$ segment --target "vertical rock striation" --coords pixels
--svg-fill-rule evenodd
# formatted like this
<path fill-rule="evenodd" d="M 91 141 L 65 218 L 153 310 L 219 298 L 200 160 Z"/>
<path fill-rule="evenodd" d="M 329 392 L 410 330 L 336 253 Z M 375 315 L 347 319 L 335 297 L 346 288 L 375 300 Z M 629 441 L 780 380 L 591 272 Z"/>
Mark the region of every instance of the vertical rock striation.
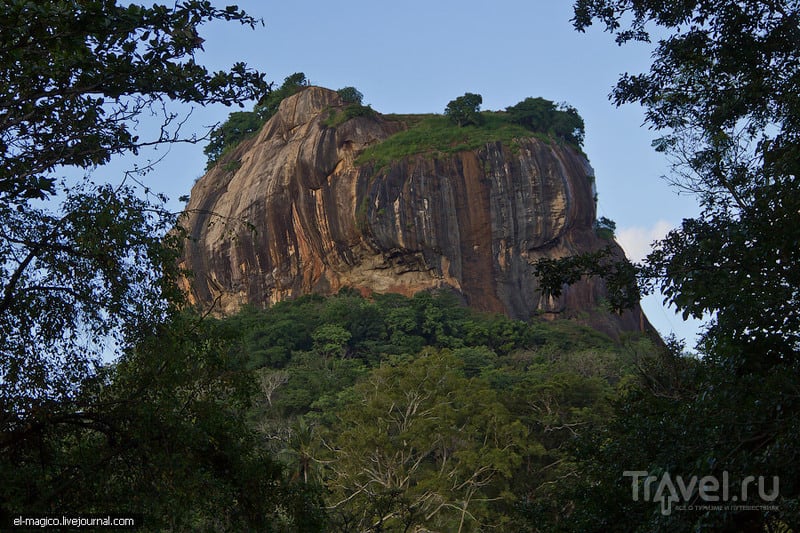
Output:
<path fill-rule="evenodd" d="M 572 286 L 557 300 L 541 295 L 531 264 L 541 257 L 559 257 L 608 247 L 594 232 L 595 205 L 592 170 L 584 156 L 568 146 L 559 146 L 531 138 L 517 140 L 513 149 L 498 142 L 487 144 L 477 150 L 439 156 L 419 155 L 401 158 L 382 168 L 355 163 L 359 153 L 400 130 L 401 124 L 376 117 L 355 117 L 334 128 L 326 124 L 331 113 L 344 106 L 336 92 L 312 86 L 287 99 L 257 137 L 243 143 L 194 185 L 183 223 L 193 238 L 184 255 L 184 265 L 195 273 L 185 288 L 194 304 L 216 304 L 223 313 L 233 312 L 245 303 L 263 306 L 311 292 L 330 294 L 349 286 L 364 292 L 395 292 L 407 295 L 434 288 L 451 288 L 460 293 L 469 306 L 527 320 L 534 314 L 578 316 L 607 331 L 638 330 L 646 321 L 639 310 L 615 317 L 597 311 L 606 292 L 600 280 L 587 280 Z"/>

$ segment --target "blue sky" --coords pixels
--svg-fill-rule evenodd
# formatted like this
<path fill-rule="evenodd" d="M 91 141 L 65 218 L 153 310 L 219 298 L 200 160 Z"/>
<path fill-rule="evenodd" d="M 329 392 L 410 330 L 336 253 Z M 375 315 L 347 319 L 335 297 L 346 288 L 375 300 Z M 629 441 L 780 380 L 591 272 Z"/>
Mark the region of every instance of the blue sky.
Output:
<path fill-rule="evenodd" d="M 585 151 L 596 172 L 599 197 L 598 215 L 616 220 L 618 239 L 632 258 L 641 258 L 650 242 L 698 211 L 695 200 L 687 195 L 679 195 L 659 177 L 669 173 L 668 161 L 649 146 L 657 134 L 643 127 L 643 109 L 632 105 L 616 108 L 607 97 L 620 73 L 645 71 L 650 63 L 650 46 L 641 44 L 618 47 L 611 36 L 594 27 L 584 35 L 571 28 L 571 2 L 498 0 L 493 2 L 412 0 L 389 3 L 359 0 L 344 2 L 278 2 L 249 0 L 237 4 L 266 23 L 255 31 L 233 24 L 214 23 L 201 29 L 205 50 L 197 60 L 219 70 L 239 60 L 264 72 L 279 85 L 287 75 L 302 70 L 313 83 L 334 89 L 354 85 L 364 94 L 366 103 L 383 113 L 441 112 L 450 100 L 468 91 L 483 95 L 483 109 L 502 109 L 532 95 L 575 106 L 586 122 Z M 176 202 L 203 172 L 205 161 L 201 145 L 174 146 L 145 181 L 157 191 L 163 191 Z M 651 321 L 664 334 L 673 332 L 688 340 L 691 347 L 698 323 L 684 323 L 679 316 L 663 308 L 659 295 L 647 298 L 643 305 Z M 195 110 L 186 127 L 198 132 L 226 118 L 231 109 L 214 106 Z M 149 158 L 161 157 L 165 152 L 145 154 Z M 133 165 L 128 158 L 115 165 Z"/>

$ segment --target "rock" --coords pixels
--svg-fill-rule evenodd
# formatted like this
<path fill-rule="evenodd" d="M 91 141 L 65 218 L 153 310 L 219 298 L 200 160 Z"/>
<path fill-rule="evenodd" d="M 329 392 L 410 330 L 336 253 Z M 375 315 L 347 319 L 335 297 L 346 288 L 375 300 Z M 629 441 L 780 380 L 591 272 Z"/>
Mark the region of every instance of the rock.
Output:
<path fill-rule="evenodd" d="M 594 232 L 595 208 L 593 171 L 584 156 L 573 148 L 532 138 L 518 140 L 514 149 L 498 142 L 486 144 L 480 149 L 439 156 L 418 155 L 402 158 L 383 168 L 356 163 L 357 156 L 368 146 L 378 143 L 400 130 L 403 124 L 378 116 L 355 117 L 334 128 L 326 124 L 331 113 L 345 108 L 337 92 L 312 86 L 285 100 L 256 138 L 244 142 L 194 185 L 183 224 L 192 237 L 182 262 L 195 276 L 183 282 L 191 302 L 231 314 L 244 304 L 264 306 L 308 293 L 332 294 L 344 287 L 356 288 L 364 294 L 392 292 L 408 295 L 436 288 L 453 288 L 471 307 L 527 320 L 535 315 L 578 317 L 609 333 L 646 328 L 646 320 L 638 309 L 616 317 L 600 311 L 606 290 L 600 280 L 584 280 L 568 288 L 558 300 L 541 295 L 531 264 L 541 257 L 562 257 L 609 246 Z"/>

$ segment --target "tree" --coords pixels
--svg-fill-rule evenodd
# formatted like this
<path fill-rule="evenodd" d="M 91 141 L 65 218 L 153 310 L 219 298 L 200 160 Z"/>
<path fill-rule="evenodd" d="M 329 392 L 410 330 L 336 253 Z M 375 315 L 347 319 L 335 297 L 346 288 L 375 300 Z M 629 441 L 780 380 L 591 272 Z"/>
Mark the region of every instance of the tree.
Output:
<path fill-rule="evenodd" d="M 363 99 L 363 94 L 354 87 L 349 86 L 337 90 L 337 92 L 342 99 L 346 104 L 353 104 L 362 105 Z"/>
<path fill-rule="evenodd" d="M 798 247 L 799 225 L 793 224 L 800 201 L 797 179 L 800 162 L 800 49 L 796 46 L 800 35 L 800 8 L 793 2 L 721 1 L 697 0 L 679 3 L 626 1 L 621 3 L 577 1 L 575 26 L 582 31 L 596 19 L 617 35 L 618 43 L 648 39 L 647 24 L 658 24 L 670 34 L 659 42 L 650 73 L 623 76 L 611 95 L 616 103 L 640 102 L 647 110 L 647 122 L 665 134 L 654 145 L 674 159 L 675 185 L 696 193 L 703 213 L 697 218 L 685 221 L 682 228 L 672 231 L 649 259 L 644 275 L 660 280 L 662 290 L 679 309 L 698 318 L 711 312 L 716 316 L 705 336 L 706 342 L 748 368 L 786 364 L 796 359 L 800 336 Z M 632 13 L 631 25 L 623 27 L 623 13 Z"/>
<path fill-rule="evenodd" d="M 206 170 L 212 168 L 223 154 L 229 149 L 237 145 L 242 141 L 254 135 L 260 130 L 264 123 L 264 121 L 260 115 L 253 111 L 240 111 L 231 113 L 228 117 L 226 121 L 217 127 L 210 133 L 208 145 L 204 148 L 204 152 L 207 156 Z"/>
<path fill-rule="evenodd" d="M 344 357 L 347 353 L 348 348 L 347 344 L 350 340 L 352 336 L 349 331 L 341 326 L 333 324 L 323 324 L 312 333 L 312 338 L 314 342 L 314 350 L 326 360 L 335 357 Z"/>
<path fill-rule="evenodd" d="M 579 147 L 583 145 L 585 134 L 585 127 L 583 119 L 575 108 L 565 103 L 563 103 L 558 106 L 554 119 L 552 130 L 556 137 L 563 139 Z"/>
<path fill-rule="evenodd" d="M 176 261 L 183 234 L 163 205 L 164 198 L 153 194 L 133 172 L 118 186 L 59 176 L 73 170 L 99 173 L 113 155 L 135 154 L 140 148 L 164 143 L 199 141 L 195 135 L 181 133 L 182 119 L 168 108 L 168 101 L 237 104 L 265 93 L 264 75 L 237 63 L 228 71 L 210 72 L 194 59 L 203 42 L 197 30 L 202 24 L 222 19 L 254 27 L 259 22 L 234 6 L 218 10 L 207 1 L 189 0 L 166 6 L 117 5 L 115 1 L 40 2 L 17 0 L 4 2 L 0 19 L 0 64 L 3 96 L 0 103 L 0 387 L 0 464 L 3 480 L 2 512 L 84 510 L 88 512 L 120 506 L 143 510 L 152 507 L 162 528 L 234 529 L 255 527 L 255 517 L 280 505 L 267 494 L 280 483 L 280 471 L 259 449 L 233 412 L 249 388 L 236 369 L 223 361 L 230 346 L 196 332 L 201 326 L 181 318 Z M 133 125 L 142 115 L 162 116 L 162 126 L 155 139 L 137 137 Z M 203 513 L 216 508 L 221 518 L 235 499 L 239 517 L 229 522 Z M 100 360 L 106 349 L 120 358 L 111 369 Z"/>
<path fill-rule="evenodd" d="M 261 392 L 267 401 L 269 407 L 272 407 L 272 397 L 276 390 L 287 383 L 289 379 L 289 372 L 285 370 L 274 370 L 267 368 L 259 369 L 258 375 Z"/>
<path fill-rule="evenodd" d="M 270 365 L 257 371 L 263 395 L 248 417 L 258 427 L 268 451 L 283 461 L 293 484 L 325 489 L 330 531 L 420 529 L 468 531 L 490 526 L 509 531 L 527 530 L 539 502 L 546 502 L 547 518 L 558 517 L 575 502 L 552 490 L 565 479 L 583 478 L 587 465 L 569 453 L 578 436 L 602 431 L 610 415 L 612 398 L 631 387 L 629 348 L 646 353 L 653 348 L 643 339 L 622 348 L 604 335 L 569 322 L 521 322 L 499 315 L 484 315 L 465 308 L 449 291 L 419 294 L 410 299 L 396 294 L 376 295 L 368 301 L 355 290 L 344 290 L 331 298 L 309 295 L 262 310 L 247 309 L 222 321 L 244 347 L 242 367 Z M 286 356 L 264 359 L 262 350 L 278 345 Z"/>
<path fill-rule="evenodd" d="M 705 357 L 683 387 L 653 390 L 646 374 L 631 404 L 640 415 L 632 418 L 624 405 L 618 409 L 616 429 L 601 436 L 609 444 L 594 459 L 601 472 L 575 493 L 588 494 L 587 487 L 608 487 L 619 482 L 619 466 L 631 464 L 630 452 L 637 452 L 633 468 L 686 475 L 727 474 L 738 481 L 748 475 L 779 476 L 782 481 L 777 511 L 696 512 L 670 518 L 653 512 L 653 505 L 620 514 L 631 501 L 607 499 L 604 508 L 588 505 L 584 510 L 594 509 L 591 523 L 604 524 L 612 514 L 636 521 L 624 526 L 652 530 L 735 529 L 745 531 L 780 530 L 798 522 L 797 504 L 800 494 L 796 456 L 786 448 L 798 435 L 800 356 L 800 277 L 797 214 L 800 210 L 800 190 L 797 179 L 800 162 L 800 7 L 796 2 L 705 0 L 670 2 L 577 0 L 574 23 L 580 32 L 597 20 L 622 43 L 649 40 L 653 26 L 662 34 L 649 73 L 622 76 L 611 95 L 616 104 L 635 102 L 645 106 L 648 125 L 663 133 L 653 146 L 673 158 L 673 184 L 696 195 L 702 212 L 668 234 L 643 264 L 631 269 L 645 291 L 657 286 L 684 315 L 711 316 L 698 348 Z M 570 277 L 579 272 L 590 273 L 598 263 L 573 261 Z M 664 438 L 651 446 L 653 434 Z"/>
<path fill-rule="evenodd" d="M 460 127 L 468 125 L 482 125 L 483 119 L 479 112 L 482 101 L 482 95 L 471 93 L 465 93 L 465 94 L 449 102 L 445 110 L 445 114 L 449 119 Z"/>
<path fill-rule="evenodd" d="M 236 63 L 229 72 L 212 73 L 194 61 L 193 54 L 204 43 L 197 30 L 201 24 L 215 20 L 235 21 L 253 27 L 259 22 L 233 6 L 222 9 L 213 8 L 210 2 L 195 0 L 180 2 L 173 8 L 158 5 L 148 8 L 136 5 L 120 6 L 114 1 L 66 3 L 50 3 L 16 0 L 3 5 L 0 69 L 4 72 L 3 96 L 0 105 L 0 155 L 4 161 L 0 174 L 0 200 L 8 204 L 24 204 L 27 199 L 48 197 L 56 192 L 53 171 L 61 166 L 88 168 L 105 163 L 115 154 L 134 152 L 142 146 L 176 140 L 175 115 L 164 112 L 165 127 L 158 139 L 140 139 L 130 129 L 131 120 L 146 110 L 160 113 L 165 98 L 186 102 L 233 104 L 259 95 L 266 87 L 262 74 L 249 71 L 243 63 Z"/>
<path fill-rule="evenodd" d="M 281 465 L 272 458 L 245 418 L 255 384 L 243 367 L 237 331 L 217 322 L 186 315 L 175 315 L 119 361 L 85 380 L 71 401 L 48 407 L 48 411 L 11 435 L 15 442 L 3 442 L 4 453 L 0 455 L 0 473 L 5 481 L 0 491 L 0 509 L 5 513 L 39 513 L 48 512 L 95 513 L 111 511 L 143 515 L 148 529 L 241 531 L 283 525 L 288 529 L 304 523 L 310 531 L 319 530 L 322 517 L 312 487 L 295 487 L 286 481 Z"/>
<path fill-rule="evenodd" d="M 539 97 L 528 97 L 522 101 L 505 109 L 510 119 L 514 122 L 522 125 L 534 131 L 542 132 L 546 132 L 550 129 L 556 109 L 555 105 L 552 101 Z"/>
<path fill-rule="evenodd" d="M 468 531 L 499 524 L 503 517 L 496 511 L 502 501 L 512 497 L 505 489 L 512 472 L 520 463 L 526 435 L 522 424 L 514 419 L 485 382 L 465 378 L 458 358 L 446 351 L 429 351 L 412 360 L 381 366 L 355 387 L 354 394 L 337 411 L 338 422 L 326 438 L 330 448 L 328 455 L 330 506 L 337 515 L 356 521 L 359 530 L 410 530 L 414 527 L 432 527 L 437 530 Z"/>
<path fill-rule="evenodd" d="M 180 240 L 172 235 L 162 242 L 165 229 L 175 223 L 155 201 L 137 199 L 132 188 L 84 183 L 75 187 L 64 183 L 57 190 L 55 177 L 62 167 L 92 168 L 108 161 L 115 154 L 134 153 L 144 145 L 195 140 L 194 136 L 182 137 L 175 116 L 163 107 L 167 99 L 206 104 L 239 102 L 264 90 L 263 75 L 236 63 L 230 72 L 210 73 L 191 58 L 203 44 L 196 31 L 200 24 L 217 19 L 237 21 L 253 27 L 257 21 L 235 8 L 215 9 L 206 1 L 179 2 L 175 7 L 118 6 L 115 2 L 50 3 L 14 1 L 3 7 L 0 66 L 3 72 L 4 95 L 0 110 L 0 249 L 3 259 L 0 274 L 0 349 L 3 361 L 0 371 L 8 405 L 29 412 L 32 404 L 69 397 L 69 386 L 87 372 L 98 347 L 85 339 L 114 335 L 118 343 L 129 344 L 126 333 L 145 330 L 137 321 L 160 317 L 165 303 L 178 296 L 172 285 L 174 246 Z M 131 123 L 142 113 L 163 110 L 164 123 L 158 139 L 141 139 L 131 132 Z M 59 213 L 51 211 L 52 204 L 32 204 L 31 199 L 46 199 L 58 192 L 65 198 Z"/>
<path fill-rule="evenodd" d="M 575 108 L 567 104 L 557 105 L 552 101 L 539 97 L 528 97 L 522 101 L 505 109 L 511 121 L 519 124 L 535 132 L 550 134 L 563 139 L 580 147 L 583 143 L 585 131 L 584 122 Z"/>

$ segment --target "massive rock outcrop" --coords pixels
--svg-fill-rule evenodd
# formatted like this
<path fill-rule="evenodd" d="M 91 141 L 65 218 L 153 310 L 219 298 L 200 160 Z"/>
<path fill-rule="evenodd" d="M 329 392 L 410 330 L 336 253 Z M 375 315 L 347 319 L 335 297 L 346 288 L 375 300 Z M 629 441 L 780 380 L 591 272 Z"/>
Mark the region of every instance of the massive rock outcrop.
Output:
<path fill-rule="evenodd" d="M 283 101 L 277 114 L 269 120 L 256 138 L 244 142 L 193 186 L 184 224 L 193 238 L 185 253 L 184 263 L 195 275 L 185 286 L 193 302 L 208 305 L 215 302 L 221 312 L 232 312 L 245 303 L 263 306 L 311 292 L 331 294 L 346 286 L 368 292 L 394 292 L 410 295 L 427 289 L 449 287 L 460 293 L 469 306 L 527 320 L 534 314 L 579 316 L 608 331 L 640 329 L 646 321 L 638 310 L 615 318 L 596 312 L 605 297 L 602 281 L 579 281 L 557 299 L 541 295 L 531 264 L 540 257 L 561 257 L 608 246 L 594 231 L 595 207 L 592 170 L 584 156 L 572 148 L 531 138 L 517 140 L 513 149 L 498 142 L 485 145 L 477 150 L 437 156 L 419 155 L 402 158 L 381 168 L 355 162 L 364 148 L 380 142 L 403 127 L 399 122 L 386 120 L 379 115 L 353 118 L 335 127 L 329 126 L 331 113 L 345 106 L 336 92 L 312 86 Z"/>

